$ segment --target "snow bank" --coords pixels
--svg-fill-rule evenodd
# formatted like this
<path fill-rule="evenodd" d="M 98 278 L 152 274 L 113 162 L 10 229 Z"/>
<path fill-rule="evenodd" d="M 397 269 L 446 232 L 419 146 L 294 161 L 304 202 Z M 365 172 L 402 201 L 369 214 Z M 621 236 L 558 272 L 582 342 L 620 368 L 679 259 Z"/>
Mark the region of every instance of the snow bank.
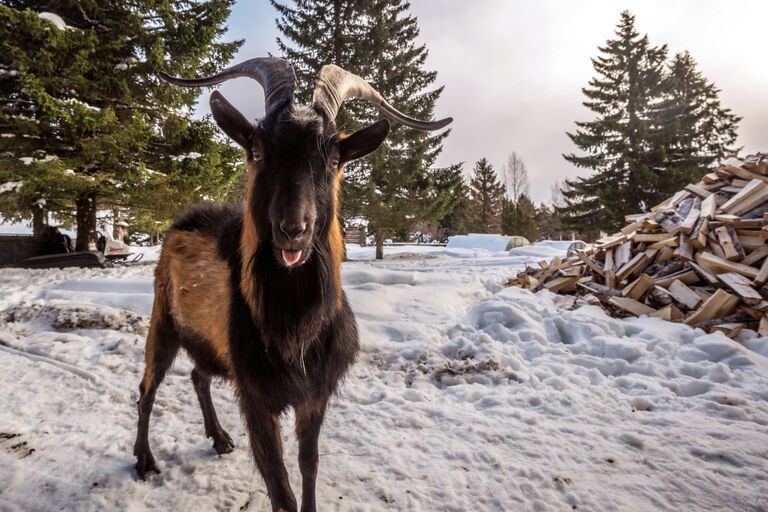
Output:
<path fill-rule="evenodd" d="M 528 241 L 522 237 L 517 237 L 493 234 L 471 234 L 467 235 L 458 235 L 449 237 L 447 245 L 448 249 L 481 249 L 493 252 L 505 251 L 509 249 L 511 242 L 522 241 L 515 243 L 523 243 L 527 245 Z"/>
<path fill-rule="evenodd" d="M 765 510 L 768 506 L 768 385 L 767 338 L 749 338 L 741 342 L 657 319 L 613 319 L 590 305 L 571 312 L 558 309 L 555 295 L 499 286 L 524 265 L 553 254 L 562 257 L 566 246 L 560 242 L 539 244 L 500 255 L 477 249 L 478 257 L 449 257 L 445 248 L 403 249 L 400 258 L 346 262 L 342 274 L 345 289 L 356 315 L 362 346 L 360 357 L 329 410 L 321 439 L 318 499 L 322 510 L 524 510 L 549 511 Z M 142 374 L 146 313 L 151 306 L 152 264 L 115 269 L 0 270 L 0 403 L 0 474 L 6 476 L 0 494 L 1 510 L 269 510 L 267 492 L 253 468 L 248 443 L 232 390 L 218 383 L 212 389 L 219 418 L 237 444 L 234 452 L 218 458 L 204 435 L 200 412 L 190 379 L 191 361 L 180 356 L 159 389 L 149 437 L 162 472 L 143 483 L 135 478 L 131 448 L 135 434 L 137 387 Z M 291 413 L 282 418 L 286 466 L 297 495 L 301 485 Z"/>

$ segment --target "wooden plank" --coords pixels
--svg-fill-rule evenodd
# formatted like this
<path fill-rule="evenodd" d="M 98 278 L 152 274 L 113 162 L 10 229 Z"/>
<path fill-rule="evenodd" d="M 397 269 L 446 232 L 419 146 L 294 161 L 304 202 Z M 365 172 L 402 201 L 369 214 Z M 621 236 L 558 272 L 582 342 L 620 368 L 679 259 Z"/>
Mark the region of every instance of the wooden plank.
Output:
<path fill-rule="evenodd" d="M 648 257 L 643 253 L 638 253 L 620 269 L 617 271 L 616 276 L 617 282 L 620 282 L 645 268 L 649 263 Z"/>
<path fill-rule="evenodd" d="M 625 297 L 609 297 L 608 302 L 613 305 L 636 316 L 649 315 L 655 312 L 656 310 L 631 298 Z"/>
<path fill-rule="evenodd" d="M 691 233 L 699 217 L 701 212 L 699 208 L 691 208 L 688 214 L 680 225 L 680 229 L 683 233 L 687 234 Z"/>
<path fill-rule="evenodd" d="M 623 296 L 631 298 L 638 301 L 654 283 L 654 279 L 650 276 L 646 274 L 642 274 L 642 275 L 625 287 L 622 291 Z"/>
<path fill-rule="evenodd" d="M 672 260 L 675 256 L 675 250 L 670 247 L 662 247 L 656 259 L 656 263 L 663 263 Z"/>
<path fill-rule="evenodd" d="M 712 285 L 718 285 L 719 281 L 714 273 L 693 261 L 689 263 L 692 269 L 703 279 Z"/>
<path fill-rule="evenodd" d="M 713 193 L 702 186 L 704 184 L 690 184 L 685 187 L 685 190 L 694 194 L 702 198 L 706 198 Z"/>
<path fill-rule="evenodd" d="M 577 255 L 595 274 L 603 275 L 604 272 L 602 268 L 600 268 L 594 260 L 582 250 L 578 250 Z"/>
<path fill-rule="evenodd" d="M 708 299 L 693 313 L 684 321 L 689 325 L 696 325 L 718 317 L 723 315 L 722 311 L 726 311 L 735 298 L 738 302 L 737 298 L 722 289 L 719 289 Z M 733 308 L 735 309 L 736 304 L 733 304 Z M 729 314 L 730 312 L 724 314 Z"/>
<path fill-rule="evenodd" d="M 621 233 L 625 235 L 629 235 L 640 229 L 640 224 L 639 224 L 635 222 L 629 224 L 620 230 Z"/>
<path fill-rule="evenodd" d="M 758 179 L 768 183 L 768 177 L 752 172 L 741 167 L 741 162 L 737 159 L 730 159 L 724 164 L 723 168 L 729 173 L 740 178 L 747 180 L 751 180 Z"/>
<path fill-rule="evenodd" d="M 716 173 L 712 172 L 707 174 L 702 177 L 702 181 L 706 184 L 710 184 L 715 183 L 720 181 L 719 177 Z"/>
<path fill-rule="evenodd" d="M 692 270 L 683 270 L 683 271 L 666 276 L 655 279 L 655 284 L 659 286 L 666 287 L 670 285 L 674 281 L 678 280 L 686 284 L 694 284 L 700 281 L 698 274 Z"/>
<path fill-rule="evenodd" d="M 667 305 L 662 308 L 657 310 L 654 312 L 649 314 L 648 316 L 653 317 L 661 318 L 668 321 L 673 321 L 673 312 L 672 308 L 675 306 L 671 305 Z"/>
<path fill-rule="evenodd" d="M 672 236 L 662 240 L 653 243 L 648 246 L 648 249 L 657 250 L 661 249 L 661 248 L 666 246 L 670 247 L 674 247 L 678 246 L 677 237 Z M 684 236 L 681 232 L 680 236 Z"/>
<path fill-rule="evenodd" d="M 725 212 L 735 215 L 739 214 L 735 211 L 737 206 L 751 196 L 764 189 L 768 188 L 768 185 L 764 182 L 756 179 L 750 181 L 747 185 L 742 188 L 731 198 L 720 207 Z"/>
<path fill-rule="evenodd" d="M 631 259 L 631 248 L 632 242 L 628 241 L 616 248 L 614 255 L 614 264 L 616 268 L 621 268 L 625 264 Z"/>
<path fill-rule="evenodd" d="M 642 222 L 641 228 L 645 230 L 655 230 L 659 228 L 660 227 L 659 223 L 651 219 L 647 219 Z"/>
<path fill-rule="evenodd" d="M 606 250 L 621 244 L 627 241 L 628 237 L 623 234 L 619 235 L 605 238 L 598 241 L 595 246 L 596 250 Z"/>
<path fill-rule="evenodd" d="M 704 263 L 708 266 L 723 270 L 727 272 L 734 272 L 745 276 L 754 279 L 758 276 L 758 270 L 753 267 L 724 259 L 704 250 L 696 255 L 696 261 L 700 264 Z M 768 266 L 766 271 L 768 274 Z"/>
<path fill-rule="evenodd" d="M 689 309 L 695 309 L 703 302 L 701 297 L 684 283 L 678 280 L 676 280 L 671 283 L 667 289 L 672 296 L 679 302 L 685 305 Z"/>
<path fill-rule="evenodd" d="M 754 275 L 754 282 L 761 286 L 765 284 L 768 279 L 768 259 L 765 259 L 759 271 L 755 277 Z"/>
<path fill-rule="evenodd" d="M 768 256 L 768 245 L 764 245 L 756 248 L 750 252 L 746 256 L 741 263 L 748 265 L 752 265 L 758 262 Z"/>
<path fill-rule="evenodd" d="M 746 327 L 746 323 L 737 323 L 729 322 L 727 323 L 717 324 L 711 327 L 708 332 L 711 333 L 717 332 L 721 332 L 728 337 L 734 339 L 739 333 L 742 329 Z"/>
<path fill-rule="evenodd" d="M 734 261 L 740 260 L 744 257 L 743 251 L 740 252 L 737 248 L 726 226 L 720 226 L 715 231 L 718 241 L 724 252 L 724 257 L 729 260 Z"/>
<path fill-rule="evenodd" d="M 690 238 L 690 242 L 693 247 L 697 249 L 705 249 L 707 241 L 707 236 L 709 232 L 709 222 L 707 218 L 702 218 L 697 222 L 696 226 L 693 231 Z"/>
<path fill-rule="evenodd" d="M 607 250 L 605 254 L 604 269 L 605 272 L 615 272 L 614 257 L 614 250 Z"/>
<path fill-rule="evenodd" d="M 701 204 L 700 209 L 700 218 L 713 219 L 715 216 L 717 208 L 716 196 L 713 194 L 704 199 Z"/>
<path fill-rule="evenodd" d="M 759 322 L 758 333 L 761 336 L 768 336 L 768 316 L 764 315 L 763 315 Z"/>
<path fill-rule="evenodd" d="M 740 216 L 729 214 L 719 214 L 714 216 L 714 220 L 721 222 L 732 224 L 736 224 L 741 220 Z"/>
<path fill-rule="evenodd" d="M 544 283 L 543 287 L 550 291 L 554 293 L 561 292 L 566 292 L 574 289 L 578 281 L 580 276 L 561 276 L 553 279 L 545 283 Z"/>
<path fill-rule="evenodd" d="M 693 248 L 688 238 L 684 233 L 680 233 L 679 237 L 678 248 L 674 252 L 675 255 L 682 259 L 689 261 L 693 260 Z"/>
<path fill-rule="evenodd" d="M 766 240 L 760 237 L 739 236 L 737 239 L 740 245 L 745 249 L 750 250 L 758 248 L 766 244 Z"/>
<path fill-rule="evenodd" d="M 747 213 L 768 201 L 768 187 L 763 184 L 763 188 L 749 196 L 730 208 L 729 212 L 739 216 Z"/>
<path fill-rule="evenodd" d="M 737 236 L 741 238 L 741 237 L 754 238 L 761 238 L 763 235 L 761 229 L 736 229 L 735 231 Z"/>
<path fill-rule="evenodd" d="M 659 242 L 670 238 L 670 234 L 666 232 L 662 233 L 636 233 L 633 239 L 636 242 Z"/>
<path fill-rule="evenodd" d="M 677 234 L 680 230 L 680 225 L 683 220 L 674 210 L 665 210 L 665 211 L 656 213 L 653 219 L 654 221 L 658 222 L 662 229 L 673 235 Z"/>
<path fill-rule="evenodd" d="M 681 201 L 685 199 L 690 196 L 690 193 L 684 190 L 677 192 L 674 196 L 670 197 L 650 209 L 653 212 L 658 211 L 669 207 L 673 207 Z"/>
<path fill-rule="evenodd" d="M 752 282 L 741 275 L 734 273 L 726 273 L 718 275 L 718 277 L 723 283 L 734 291 L 746 304 L 751 305 L 759 304 L 763 299 L 761 295 L 752 287 Z"/>

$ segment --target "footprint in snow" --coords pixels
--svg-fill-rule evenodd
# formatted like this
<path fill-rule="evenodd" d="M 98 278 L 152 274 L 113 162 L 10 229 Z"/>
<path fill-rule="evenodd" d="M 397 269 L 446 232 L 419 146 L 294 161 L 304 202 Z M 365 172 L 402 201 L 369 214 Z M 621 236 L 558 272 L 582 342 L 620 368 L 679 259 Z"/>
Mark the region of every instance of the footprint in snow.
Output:
<path fill-rule="evenodd" d="M 29 447 L 27 441 L 23 440 L 21 434 L 0 432 L 0 448 L 14 455 L 18 459 L 23 459 L 35 452 L 34 448 Z"/>

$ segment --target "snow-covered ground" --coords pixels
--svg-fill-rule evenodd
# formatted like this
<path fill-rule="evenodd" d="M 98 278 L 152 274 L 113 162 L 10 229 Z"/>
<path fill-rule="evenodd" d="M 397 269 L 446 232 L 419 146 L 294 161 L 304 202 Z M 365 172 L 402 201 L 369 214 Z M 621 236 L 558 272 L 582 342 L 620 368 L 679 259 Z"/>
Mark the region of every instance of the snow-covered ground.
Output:
<path fill-rule="evenodd" d="M 329 412 L 322 436 L 318 498 L 321 510 L 525 511 L 598 510 L 643 511 L 672 510 L 768 511 L 768 339 L 745 338 L 738 342 L 656 319 L 615 320 L 594 307 L 559 311 L 555 295 L 502 288 L 501 283 L 527 262 L 564 254 L 566 243 L 542 243 L 505 253 L 423 246 L 387 248 L 390 258 L 375 263 L 372 248 L 350 248 L 343 279 L 359 325 L 364 350 Z M 269 510 L 266 491 L 250 460 L 245 433 L 230 388 L 220 383 L 212 390 L 220 419 L 238 445 L 234 453 L 218 458 L 204 435 L 200 410 L 189 377 L 191 363 L 180 357 L 159 390 L 149 438 L 163 473 L 143 482 L 136 479 L 131 451 L 135 433 L 137 388 L 143 369 L 143 347 L 152 297 L 152 263 L 124 268 L 101 270 L 0 270 L 0 419 L 0 510 L 129 510 Z M 284 417 L 285 458 L 296 493 L 301 492 L 291 414 Z"/>

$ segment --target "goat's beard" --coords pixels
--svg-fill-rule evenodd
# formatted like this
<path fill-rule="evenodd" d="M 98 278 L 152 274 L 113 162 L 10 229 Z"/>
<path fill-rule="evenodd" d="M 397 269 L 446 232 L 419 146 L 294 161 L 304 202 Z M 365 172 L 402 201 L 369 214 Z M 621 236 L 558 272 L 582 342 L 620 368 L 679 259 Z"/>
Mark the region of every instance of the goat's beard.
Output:
<path fill-rule="evenodd" d="M 259 287 L 258 291 L 261 310 L 261 334 L 268 352 L 279 356 L 283 362 L 301 367 L 303 355 L 318 338 L 330 318 L 337 303 L 335 285 L 330 270 L 329 258 L 322 244 L 312 244 L 317 247 L 311 254 L 302 256 L 303 264 L 288 268 L 284 267 L 276 258 L 270 258 L 273 264 L 254 267 L 254 278 Z M 256 257 L 267 256 L 266 251 L 275 252 L 265 246 L 264 252 Z"/>

